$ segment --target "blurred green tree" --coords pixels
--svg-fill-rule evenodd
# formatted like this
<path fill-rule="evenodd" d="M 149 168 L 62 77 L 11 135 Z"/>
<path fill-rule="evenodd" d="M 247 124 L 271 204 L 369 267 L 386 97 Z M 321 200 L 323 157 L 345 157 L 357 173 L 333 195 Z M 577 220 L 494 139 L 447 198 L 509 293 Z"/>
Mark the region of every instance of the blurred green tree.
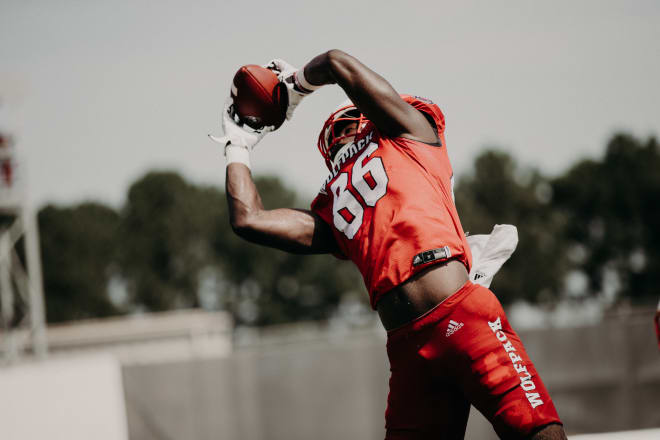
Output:
<path fill-rule="evenodd" d="M 229 310 L 238 323 L 258 325 L 329 318 L 337 309 L 342 297 L 360 298 L 366 304 L 367 296 L 359 273 L 352 263 L 326 255 L 306 256 L 294 255 L 248 243 L 232 233 L 223 189 L 193 185 L 174 172 L 150 172 L 131 185 L 125 205 L 120 212 L 94 202 L 64 208 L 48 205 L 39 212 L 39 220 L 48 318 L 50 322 L 116 314 L 140 310 L 153 311 L 192 307 Z M 520 239 L 518 249 L 497 276 L 492 286 L 504 304 L 520 298 L 534 302 L 557 299 L 565 290 L 566 275 L 576 270 L 588 278 L 588 293 L 599 294 L 606 288 L 618 290 L 620 297 L 639 302 L 656 300 L 656 287 L 660 279 L 660 220 L 660 155 L 655 138 L 642 141 L 621 133 L 613 137 L 602 160 L 582 160 L 556 179 L 549 179 L 533 168 L 520 167 L 509 154 L 489 149 L 475 158 L 474 169 L 457 179 L 456 200 L 464 229 L 474 234 L 488 233 L 497 222 L 517 225 Z M 266 207 L 308 207 L 276 177 L 257 177 L 256 182 Z M 113 280 L 119 280 L 126 298 L 118 303 L 108 292 Z"/>
<path fill-rule="evenodd" d="M 130 186 L 126 203 L 121 212 L 121 266 L 131 303 L 136 307 L 150 311 L 158 311 L 199 306 L 197 291 L 199 285 L 198 275 L 202 268 L 208 265 L 213 256 L 209 238 L 215 224 L 223 217 L 223 195 L 218 189 L 194 186 L 188 183 L 178 174 L 171 172 L 150 172 Z"/>
<path fill-rule="evenodd" d="M 464 230 L 473 234 L 489 233 L 494 225 L 507 223 L 518 226 L 519 243 L 516 251 L 494 279 L 493 288 L 501 301 L 505 304 L 517 299 L 525 299 L 533 302 L 551 300 L 560 295 L 565 268 L 564 255 L 567 247 L 560 233 L 564 220 L 551 206 L 552 190 L 548 180 L 537 171 L 533 169 L 519 167 L 510 155 L 501 151 L 487 150 L 475 158 L 474 169 L 458 179 L 455 192 L 457 207 Z"/>
<path fill-rule="evenodd" d="M 627 134 L 616 134 L 609 140 L 603 160 L 582 160 L 553 182 L 553 206 L 567 218 L 564 234 L 571 244 L 571 263 L 573 267 L 585 273 L 589 279 L 588 294 L 598 294 L 609 289 L 620 298 L 628 298 L 634 302 L 657 302 L 657 287 L 660 282 L 660 228 L 660 154 L 655 137 L 643 141 Z"/>
<path fill-rule="evenodd" d="M 108 282 L 117 269 L 117 254 L 119 242 L 119 214 L 112 209 L 97 203 L 90 202 L 71 207 L 63 208 L 49 205 L 40 210 L 38 214 L 43 265 L 43 278 L 48 322 L 53 322 L 113 315 L 121 312 L 111 301 L 108 294 Z"/>
<path fill-rule="evenodd" d="M 354 291 L 360 286 L 358 273 L 347 264 L 326 256 L 299 256 L 251 244 L 236 236 L 230 227 L 225 197 L 221 189 L 191 185 L 175 172 L 151 172 L 132 185 L 121 218 L 122 232 L 121 265 L 132 307 L 152 311 L 199 306 L 230 311 L 238 323 L 261 325 L 329 317 L 336 307 L 343 292 Z M 297 206 L 296 194 L 274 177 L 259 177 L 255 180 L 267 208 Z"/>
<path fill-rule="evenodd" d="M 226 215 L 216 226 L 213 245 L 218 260 L 232 286 L 224 295 L 225 308 L 231 309 L 238 322 L 262 325 L 296 321 L 326 319 L 334 312 L 343 294 L 359 292 L 366 294 L 359 273 L 350 262 L 340 261 L 329 255 L 295 255 L 249 243 L 234 235 Z M 306 207 L 298 199 L 294 191 L 284 186 L 277 177 L 256 177 L 255 181 L 266 209 L 279 207 Z"/>

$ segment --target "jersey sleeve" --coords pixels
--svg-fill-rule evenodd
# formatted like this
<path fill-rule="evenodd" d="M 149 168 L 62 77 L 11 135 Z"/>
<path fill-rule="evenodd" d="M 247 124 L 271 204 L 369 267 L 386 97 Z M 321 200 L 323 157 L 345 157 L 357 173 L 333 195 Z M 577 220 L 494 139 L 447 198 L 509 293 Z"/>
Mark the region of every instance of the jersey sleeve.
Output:
<path fill-rule="evenodd" d="M 439 107 L 429 99 L 421 97 L 408 95 L 401 95 L 402 98 L 416 109 L 424 113 L 434 121 L 438 131 L 438 136 L 445 132 L 445 119 L 443 114 Z"/>

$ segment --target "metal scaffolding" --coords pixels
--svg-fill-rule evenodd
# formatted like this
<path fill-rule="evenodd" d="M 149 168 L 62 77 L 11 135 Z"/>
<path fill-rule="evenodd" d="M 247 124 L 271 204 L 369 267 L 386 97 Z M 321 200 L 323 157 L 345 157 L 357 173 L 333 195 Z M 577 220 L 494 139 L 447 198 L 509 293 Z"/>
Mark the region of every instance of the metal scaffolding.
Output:
<path fill-rule="evenodd" d="M 35 212 L 27 205 L 25 194 L 15 177 L 15 164 L 12 144 L 8 138 L 0 134 L 0 320 L 2 324 L 2 356 L 5 363 L 14 363 L 23 353 L 25 348 L 31 348 L 36 358 L 46 358 L 48 349 L 46 333 L 44 300 L 38 230 Z"/>

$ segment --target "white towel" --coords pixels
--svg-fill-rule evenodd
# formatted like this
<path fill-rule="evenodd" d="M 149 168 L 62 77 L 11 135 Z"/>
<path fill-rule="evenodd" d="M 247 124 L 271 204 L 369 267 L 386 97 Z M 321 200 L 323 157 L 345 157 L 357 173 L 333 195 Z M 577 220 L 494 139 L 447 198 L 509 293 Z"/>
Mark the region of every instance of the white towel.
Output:
<path fill-rule="evenodd" d="M 495 225 L 491 233 L 487 234 L 471 235 L 466 237 L 472 253 L 473 261 L 469 276 L 470 280 L 474 283 L 489 287 L 492 281 L 494 276 L 502 266 L 510 257 L 516 248 L 518 241 L 518 235 L 516 226 L 504 224 L 506 225 Z"/>

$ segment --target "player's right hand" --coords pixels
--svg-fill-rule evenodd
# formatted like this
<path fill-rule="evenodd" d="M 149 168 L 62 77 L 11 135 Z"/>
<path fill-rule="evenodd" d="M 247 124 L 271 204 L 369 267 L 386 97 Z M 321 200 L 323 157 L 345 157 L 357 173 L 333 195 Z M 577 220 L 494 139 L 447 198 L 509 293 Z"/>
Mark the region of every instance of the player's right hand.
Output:
<path fill-rule="evenodd" d="M 291 120 L 294 110 L 303 98 L 312 92 L 302 88 L 296 79 L 296 73 L 300 70 L 282 59 L 272 59 L 265 67 L 277 74 L 279 80 L 285 84 L 287 88 L 288 100 L 288 105 L 286 115 L 287 120 Z"/>
<path fill-rule="evenodd" d="M 226 100 L 222 115 L 222 124 L 224 135 L 218 136 L 208 135 L 211 140 L 227 147 L 231 145 L 244 148 L 251 151 L 266 134 L 273 131 L 274 127 L 268 126 L 258 130 L 253 129 L 241 122 L 233 107 L 233 101 L 231 97 Z"/>

